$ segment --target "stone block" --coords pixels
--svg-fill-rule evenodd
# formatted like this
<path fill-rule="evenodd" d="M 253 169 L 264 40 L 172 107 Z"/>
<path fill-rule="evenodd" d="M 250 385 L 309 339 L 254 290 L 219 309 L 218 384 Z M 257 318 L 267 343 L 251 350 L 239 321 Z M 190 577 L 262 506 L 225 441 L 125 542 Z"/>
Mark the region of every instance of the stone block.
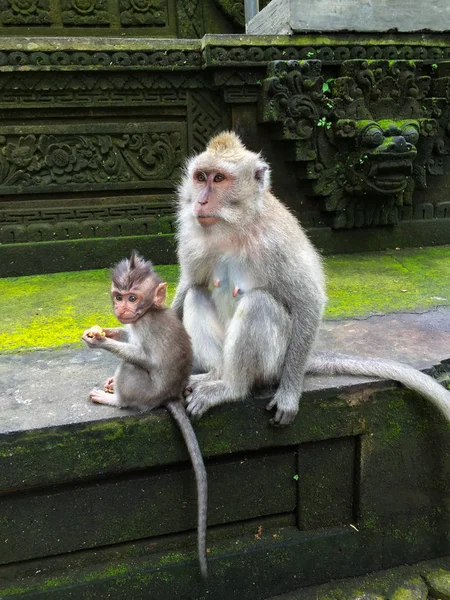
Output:
<path fill-rule="evenodd" d="M 450 28 L 450 4 L 445 0 L 431 0 L 427 3 L 426 10 L 423 10 L 423 3 L 418 0 L 397 0 L 393 2 L 386 0 L 365 0 L 358 2 L 351 0 L 314 0 L 307 2 L 300 0 L 273 0 L 270 4 L 253 18 L 247 26 L 247 33 L 260 35 L 291 34 L 310 31 L 331 32 L 410 32 L 427 31 L 442 32 Z"/>

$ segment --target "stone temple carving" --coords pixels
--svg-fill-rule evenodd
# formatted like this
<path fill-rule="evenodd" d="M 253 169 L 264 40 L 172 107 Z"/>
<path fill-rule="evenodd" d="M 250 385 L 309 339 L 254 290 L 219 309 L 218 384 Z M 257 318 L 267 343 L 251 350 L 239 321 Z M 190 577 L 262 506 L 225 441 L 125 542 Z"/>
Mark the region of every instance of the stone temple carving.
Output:
<path fill-rule="evenodd" d="M 268 66 L 268 76 L 263 85 L 263 121 L 278 123 L 278 135 L 294 146 L 294 158 L 298 165 L 298 175 L 311 196 L 317 197 L 322 211 L 327 214 L 329 224 L 335 228 L 346 228 L 390 224 L 401 220 L 411 206 L 413 189 L 423 189 L 427 184 L 427 175 L 442 174 L 442 156 L 447 153 L 448 141 L 442 107 L 448 103 L 441 95 L 448 94 L 448 77 L 440 78 L 434 74 L 436 65 L 425 65 L 420 61 L 399 60 L 395 61 L 354 59 L 342 62 L 336 77 L 323 75 L 321 60 L 293 61 L 275 61 Z"/>

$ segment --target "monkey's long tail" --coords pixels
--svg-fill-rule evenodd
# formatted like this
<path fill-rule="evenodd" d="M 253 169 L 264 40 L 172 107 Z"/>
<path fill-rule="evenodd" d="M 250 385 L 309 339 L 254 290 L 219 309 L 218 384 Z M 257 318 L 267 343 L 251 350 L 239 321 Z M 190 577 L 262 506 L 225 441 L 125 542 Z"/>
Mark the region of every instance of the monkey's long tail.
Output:
<path fill-rule="evenodd" d="M 431 377 L 410 366 L 387 359 L 362 358 L 336 353 L 319 352 L 312 355 L 308 363 L 307 372 L 321 374 L 341 374 L 373 376 L 385 379 L 395 380 L 431 401 L 441 412 L 448 421 L 450 421 L 450 392 Z"/>
<path fill-rule="evenodd" d="M 173 417 L 180 429 L 190 456 L 194 470 L 196 480 L 198 501 L 198 552 L 201 575 L 205 580 L 207 576 L 206 547 L 207 511 L 207 477 L 204 462 L 195 432 L 183 406 L 180 401 L 171 401 L 165 406 Z"/>

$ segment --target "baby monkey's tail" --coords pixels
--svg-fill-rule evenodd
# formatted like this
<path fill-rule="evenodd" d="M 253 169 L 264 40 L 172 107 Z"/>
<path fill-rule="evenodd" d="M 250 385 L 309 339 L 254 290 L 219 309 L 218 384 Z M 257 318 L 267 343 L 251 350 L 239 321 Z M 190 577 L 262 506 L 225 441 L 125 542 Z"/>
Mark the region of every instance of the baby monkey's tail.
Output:
<path fill-rule="evenodd" d="M 207 516 L 207 478 L 206 471 L 203 459 L 196 435 L 190 420 L 186 413 L 181 401 L 171 401 L 165 406 L 178 425 L 181 431 L 191 459 L 194 470 L 197 485 L 198 507 L 198 552 L 201 575 L 205 580 L 207 577 L 206 542 Z"/>

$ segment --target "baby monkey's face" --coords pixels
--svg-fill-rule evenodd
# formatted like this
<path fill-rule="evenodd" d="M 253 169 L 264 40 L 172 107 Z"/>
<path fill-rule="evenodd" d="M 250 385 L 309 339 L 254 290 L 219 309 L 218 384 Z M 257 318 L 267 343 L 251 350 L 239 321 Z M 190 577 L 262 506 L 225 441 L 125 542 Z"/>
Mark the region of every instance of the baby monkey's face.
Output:
<path fill-rule="evenodd" d="M 136 321 L 144 314 L 146 303 L 144 295 L 141 290 L 134 290 L 126 291 L 118 290 L 113 287 L 111 291 L 111 295 L 113 303 L 114 312 L 117 319 L 123 324 L 129 324 Z"/>

